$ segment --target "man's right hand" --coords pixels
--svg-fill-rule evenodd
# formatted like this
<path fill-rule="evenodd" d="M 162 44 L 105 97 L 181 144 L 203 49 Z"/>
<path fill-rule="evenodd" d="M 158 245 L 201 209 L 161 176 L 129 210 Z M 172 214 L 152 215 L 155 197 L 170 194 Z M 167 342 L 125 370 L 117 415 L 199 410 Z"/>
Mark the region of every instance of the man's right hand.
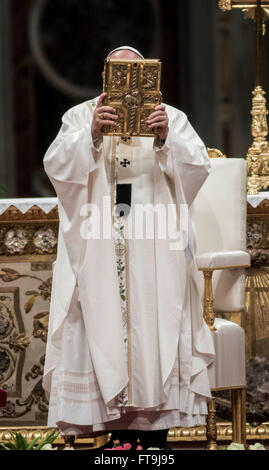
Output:
<path fill-rule="evenodd" d="M 106 95 L 106 93 L 102 93 L 100 96 L 95 109 L 91 128 L 92 137 L 93 139 L 97 138 L 100 134 L 103 126 L 106 125 L 110 125 L 114 126 L 118 117 L 115 113 L 115 109 L 113 107 L 109 106 L 103 106 L 102 104 L 103 100 Z"/>

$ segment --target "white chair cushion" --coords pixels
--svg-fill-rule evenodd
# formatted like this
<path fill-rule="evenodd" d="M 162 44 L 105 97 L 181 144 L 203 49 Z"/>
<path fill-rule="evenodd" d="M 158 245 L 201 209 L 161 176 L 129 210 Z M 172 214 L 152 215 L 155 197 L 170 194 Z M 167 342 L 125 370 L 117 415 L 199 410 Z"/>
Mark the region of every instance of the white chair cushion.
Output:
<path fill-rule="evenodd" d="M 225 319 L 217 318 L 216 317 L 215 322 L 216 331 L 212 331 L 212 333 L 216 355 L 216 359 L 208 368 L 210 384 L 211 388 L 226 388 L 244 386 L 246 385 L 245 354 L 245 334 L 243 328 L 236 324 Z"/>
<path fill-rule="evenodd" d="M 196 258 L 197 262 L 198 268 L 206 268 L 215 269 L 229 267 L 245 266 L 250 265 L 250 254 L 244 251 L 240 250 L 228 250 L 226 251 L 220 251 L 208 252 L 201 254 Z"/>

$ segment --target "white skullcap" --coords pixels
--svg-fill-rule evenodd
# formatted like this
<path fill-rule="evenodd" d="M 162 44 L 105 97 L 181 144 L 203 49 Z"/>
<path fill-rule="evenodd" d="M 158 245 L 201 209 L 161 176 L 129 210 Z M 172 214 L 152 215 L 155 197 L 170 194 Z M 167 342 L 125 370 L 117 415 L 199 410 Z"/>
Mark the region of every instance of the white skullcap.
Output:
<path fill-rule="evenodd" d="M 107 57 L 108 57 L 113 53 L 120 50 L 129 50 L 135 53 L 141 57 L 143 59 L 144 59 L 143 55 L 136 49 L 130 46 L 121 46 L 119 47 L 118 47 L 108 53 Z"/>

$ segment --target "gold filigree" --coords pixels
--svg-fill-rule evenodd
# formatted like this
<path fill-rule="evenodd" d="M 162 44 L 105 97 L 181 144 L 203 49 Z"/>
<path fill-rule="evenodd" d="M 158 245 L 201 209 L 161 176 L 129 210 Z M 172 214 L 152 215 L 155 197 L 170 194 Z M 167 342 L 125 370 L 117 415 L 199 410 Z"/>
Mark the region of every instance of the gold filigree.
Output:
<path fill-rule="evenodd" d="M 219 4 L 220 9 L 224 11 L 228 11 L 232 9 L 232 0 L 219 0 L 218 4 Z"/>
<path fill-rule="evenodd" d="M 251 113 L 252 117 L 251 133 L 254 139 L 252 144 L 247 153 L 248 175 L 248 194 L 258 194 L 259 189 L 269 187 L 269 169 L 268 165 L 269 161 L 269 144 L 266 139 L 268 133 L 267 118 L 267 114 L 265 94 L 261 86 L 257 86 L 253 92 L 252 107 Z"/>
<path fill-rule="evenodd" d="M 156 136 L 156 131 L 146 126 L 145 117 L 153 111 L 154 107 L 162 101 L 162 96 L 160 90 L 161 62 L 159 60 L 149 59 L 130 60 L 128 61 L 121 59 L 106 59 L 104 66 L 104 76 L 103 91 L 107 93 L 103 103 L 114 107 L 119 118 L 115 126 L 103 126 L 103 135 L 140 136 Z"/>

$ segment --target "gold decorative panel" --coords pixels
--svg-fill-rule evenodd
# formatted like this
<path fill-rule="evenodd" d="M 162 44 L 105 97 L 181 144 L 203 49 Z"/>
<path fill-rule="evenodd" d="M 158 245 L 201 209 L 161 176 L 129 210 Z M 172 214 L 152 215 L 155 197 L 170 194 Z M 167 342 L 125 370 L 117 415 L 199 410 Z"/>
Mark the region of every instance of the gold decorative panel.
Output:
<path fill-rule="evenodd" d="M 143 136 L 156 136 L 155 132 L 147 126 L 146 119 L 153 110 L 155 106 L 162 102 L 162 96 L 160 91 L 161 69 L 161 61 L 152 59 L 127 60 L 119 59 L 106 59 L 104 67 L 104 77 L 103 90 L 107 95 L 104 100 L 104 104 L 109 105 L 115 108 L 118 119 L 115 126 L 104 126 L 103 131 L 103 135 Z"/>
<path fill-rule="evenodd" d="M 41 384 L 45 355 L 45 348 L 47 335 L 49 314 L 49 304 L 51 292 L 52 275 L 51 262 L 23 262 L 15 264 L 0 263 L 0 387 L 6 390 L 8 395 L 8 406 L 0 409 L 0 425 L 24 424 L 46 424 L 48 405 L 48 400 Z"/>
<path fill-rule="evenodd" d="M 0 388 L 7 390 L 7 406 L 0 409 L 0 426 L 43 425 L 47 423 L 48 398 L 42 387 L 42 381 L 49 316 L 49 308 L 52 280 L 52 261 L 56 259 L 58 231 L 58 212 L 56 206 L 47 215 L 40 207 L 32 206 L 25 214 L 14 206 L 10 206 L 0 217 Z"/>

